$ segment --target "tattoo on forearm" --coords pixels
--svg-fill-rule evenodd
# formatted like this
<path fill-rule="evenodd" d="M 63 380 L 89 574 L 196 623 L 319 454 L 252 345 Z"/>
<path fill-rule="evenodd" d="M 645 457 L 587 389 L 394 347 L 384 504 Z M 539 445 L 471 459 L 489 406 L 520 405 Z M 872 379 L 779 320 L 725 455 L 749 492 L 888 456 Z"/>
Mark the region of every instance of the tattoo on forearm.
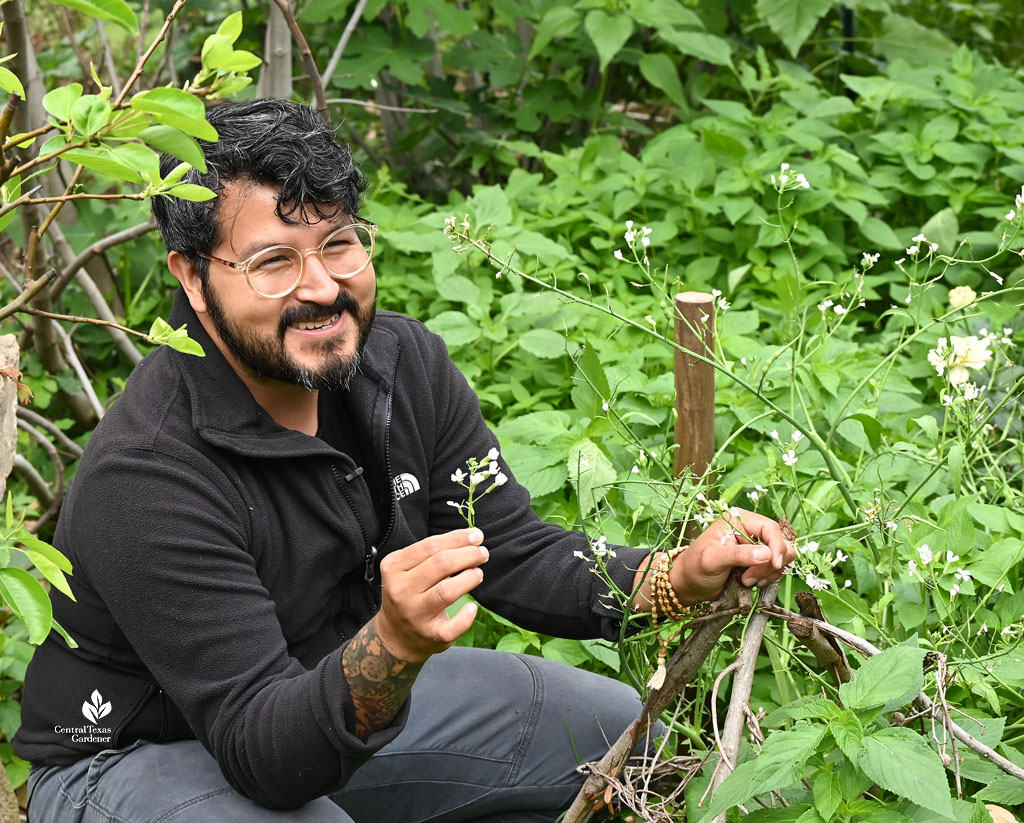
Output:
<path fill-rule="evenodd" d="M 356 726 L 356 735 L 364 740 L 373 732 L 388 726 L 397 714 L 410 692 L 422 665 L 402 660 L 394 656 L 383 644 L 376 632 L 375 620 L 370 620 L 349 643 L 343 655 L 343 669 L 355 708 Z"/>

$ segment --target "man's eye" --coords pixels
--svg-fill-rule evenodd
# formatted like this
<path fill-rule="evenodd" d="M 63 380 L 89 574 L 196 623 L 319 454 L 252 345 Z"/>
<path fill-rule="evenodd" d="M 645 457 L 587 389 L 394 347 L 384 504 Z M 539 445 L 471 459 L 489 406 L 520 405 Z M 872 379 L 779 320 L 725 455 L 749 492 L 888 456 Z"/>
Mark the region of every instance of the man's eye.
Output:
<path fill-rule="evenodd" d="M 277 267 L 281 267 L 289 265 L 291 261 L 288 255 L 282 254 L 277 254 L 259 259 L 252 264 L 251 268 L 257 270 L 268 270 Z"/>

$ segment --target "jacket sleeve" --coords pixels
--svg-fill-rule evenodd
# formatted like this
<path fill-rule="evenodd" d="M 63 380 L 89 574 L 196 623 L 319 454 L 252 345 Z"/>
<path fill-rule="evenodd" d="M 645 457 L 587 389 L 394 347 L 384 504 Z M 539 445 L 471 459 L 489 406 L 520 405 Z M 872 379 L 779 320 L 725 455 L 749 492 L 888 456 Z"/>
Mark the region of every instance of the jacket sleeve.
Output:
<path fill-rule="evenodd" d="M 212 754 L 230 785 L 265 808 L 295 808 L 344 784 L 359 765 L 399 733 L 409 710 L 404 707 L 391 727 L 371 735 L 365 742 L 354 735 L 355 718 L 341 662 L 342 648 L 330 653 L 311 671 L 290 655 L 273 602 L 258 576 L 251 552 L 253 526 L 245 501 L 214 465 L 146 449 L 126 449 L 103 455 L 78 477 L 63 518 L 76 525 L 65 537 L 80 560 L 75 576 L 98 592 L 128 644 L 183 715 L 200 742 Z"/>
<path fill-rule="evenodd" d="M 596 570 L 587 536 L 541 520 L 531 508 L 529 491 L 518 483 L 502 456 L 500 464 L 509 481 L 475 503 L 476 524 L 482 529 L 491 558 L 483 568 L 484 580 L 474 593 L 483 605 L 527 629 L 570 638 L 600 637 L 617 640 L 623 616 L 606 580 Z M 431 477 L 431 531 L 437 533 L 466 526 L 456 509 L 447 503 L 465 500 L 465 490 L 450 479 L 456 468 L 464 468 L 468 457 L 481 458 L 491 449 L 501 447 L 483 419 L 476 395 L 449 357 L 442 341 L 438 340 L 436 372 L 444 377 L 436 398 L 438 428 Z M 608 574 L 620 591 L 631 592 L 636 569 L 649 552 L 641 549 L 610 545 L 616 556 L 606 558 Z"/>

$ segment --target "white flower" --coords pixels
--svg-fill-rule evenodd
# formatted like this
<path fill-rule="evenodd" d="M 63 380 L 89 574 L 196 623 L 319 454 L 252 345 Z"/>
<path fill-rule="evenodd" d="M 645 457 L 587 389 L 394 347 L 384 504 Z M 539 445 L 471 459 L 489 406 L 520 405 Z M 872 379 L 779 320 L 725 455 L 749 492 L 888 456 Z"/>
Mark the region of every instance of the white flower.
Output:
<path fill-rule="evenodd" d="M 917 244 L 907 247 L 906 252 L 907 256 L 912 256 L 917 255 L 919 251 L 919 248 Z"/>
<path fill-rule="evenodd" d="M 606 412 L 609 411 L 610 406 L 609 406 L 608 402 L 603 402 L 602 405 L 602 410 Z"/>
<path fill-rule="evenodd" d="M 922 544 L 917 550 L 923 564 L 928 565 L 933 559 L 933 553 L 928 544 Z"/>
<path fill-rule="evenodd" d="M 833 305 L 833 301 L 831 299 L 827 299 L 818 304 L 818 310 L 824 312 Z"/>
<path fill-rule="evenodd" d="M 780 439 L 780 436 L 778 431 L 773 429 L 770 433 L 771 438 L 776 440 Z"/>
<path fill-rule="evenodd" d="M 808 587 L 814 590 L 824 590 L 828 588 L 830 584 L 829 581 L 816 577 L 814 574 L 809 572 L 805 577 L 805 582 Z"/>
<path fill-rule="evenodd" d="M 865 251 L 862 255 L 862 263 L 865 267 L 869 267 L 877 263 L 880 258 L 880 254 L 878 253 L 872 254 Z"/>
<path fill-rule="evenodd" d="M 846 579 L 843 588 L 845 589 L 849 588 L 853 586 L 852 580 L 848 579 Z"/>
<path fill-rule="evenodd" d="M 469 480 L 471 486 L 475 486 L 480 484 L 486 477 L 487 475 L 480 473 L 474 473 L 470 475 Z"/>
<path fill-rule="evenodd" d="M 959 286 L 950 290 L 948 294 L 948 298 L 951 308 L 958 309 L 968 305 L 977 299 L 977 295 L 971 287 L 967 286 Z"/>
<path fill-rule="evenodd" d="M 1004 279 L 1000 276 L 993 272 L 988 272 L 996 281 L 1000 285 L 1004 285 Z M 1024 251 L 1024 249 L 1021 250 Z"/>
<path fill-rule="evenodd" d="M 836 305 L 833 309 L 834 313 L 841 316 L 847 313 L 848 309 L 841 305 Z"/>
<path fill-rule="evenodd" d="M 810 184 L 806 178 L 803 174 L 798 174 L 796 178 L 797 183 L 803 188 L 808 189 L 810 188 Z"/>
<path fill-rule="evenodd" d="M 905 262 L 905 258 L 901 258 L 895 261 L 895 265 L 900 266 Z"/>
<path fill-rule="evenodd" d="M 939 244 L 934 242 L 929 244 L 929 248 L 932 253 L 937 252 L 939 248 Z"/>
<path fill-rule="evenodd" d="M 1001 345 L 1012 347 L 1015 345 L 1012 340 L 1013 329 L 1008 327 L 1003 327 L 1003 336 L 999 341 Z"/>
<path fill-rule="evenodd" d="M 642 233 L 646 236 L 652 234 L 653 230 L 647 226 L 642 226 Z"/>
<path fill-rule="evenodd" d="M 508 478 L 503 472 L 499 472 L 495 478 L 494 483 L 495 486 L 502 486 L 507 482 Z"/>
<path fill-rule="evenodd" d="M 783 453 L 783 462 L 788 466 L 794 466 L 798 462 L 798 458 L 795 451 L 791 449 Z"/>
<path fill-rule="evenodd" d="M 850 557 L 840 550 L 837 549 L 836 554 L 836 562 L 845 562 Z"/>
<path fill-rule="evenodd" d="M 584 554 L 582 551 L 577 550 L 573 552 L 573 556 L 579 559 L 584 560 L 588 559 Z"/>
<path fill-rule="evenodd" d="M 948 564 L 957 562 L 960 558 L 959 555 L 955 555 L 952 551 L 947 551 L 946 556 L 946 563 Z"/>
<path fill-rule="evenodd" d="M 898 528 L 898 523 L 895 521 L 889 521 L 885 524 L 887 529 L 891 531 L 896 531 Z"/>
<path fill-rule="evenodd" d="M 759 500 L 760 494 L 756 491 L 752 491 L 745 493 L 748 499 L 755 503 Z"/>
<path fill-rule="evenodd" d="M 627 230 L 631 230 L 634 224 L 634 220 L 626 220 L 625 223 Z"/>
<path fill-rule="evenodd" d="M 496 447 L 492 447 L 487 454 L 487 459 L 491 461 L 497 460 L 499 456 L 499 451 Z"/>
<path fill-rule="evenodd" d="M 943 406 L 952 406 L 954 399 L 951 395 L 947 394 L 941 394 L 941 402 Z"/>
<path fill-rule="evenodd" d="M 971 579 L 971 575 L 970 571 L 962 568 L 958 568 L 955 572 L 955 577 L 962 582 L 965 582 Z"/>
<path fill-rule="evenodd" d="M 989 629 L 987 625 L 987 621 L 983 622 L 982 626 L 979 628 L 978 633 L 979 635 L 983 633 L 988 633 Z"/>
<path fill-rule="evenodd" d="M 453 501 L 446 501 L 447 505 L 461 510 L 463 506 L 463 504 Z"/>
<path fill-rule="evenodd" d="M 798 430 L 794 430 L 792 434 L 792 441 L 795 443 L 799 443 L 803 438 L 803 434 Z"/>
<path fill-rule="evenodd" d="M 717 303 L 718 309 L 722 312 L 728 311 L 731 307 L 731 304 L 723 297 L 718 297 Z"/>
<path fill-rule="evenodd" d="M 980 388 L 973 383 L 963 384 L 963 395 L 966 400 L 973 400 L 978 398 L 985 387 L 984 386 Z"/>
<path fill-rule="evenodd" d="M 1007 221 L 1013 221 L 1016 216 L 1016 211 L 1012 209 L 1004 216 Z"/>
<path fill-rule="evenodd" d="M 625 231 L 624 238 L 625 240 L 631 247 L 634 243 L 635 237 L 635 232 L 631 230 Z"/>
<path fill-rule="evenodd" d="M 917 569 L 917 565 L 914 560 L 908 560 L 908 567 L 911 573 L 915 573 Z"/>
<path fill-rule="evenodd" d="M 780 170 L 783 172 L 787 171 L 790 167 L 790 163 L 783 162 L 782 164 L 781 162 Z"/>
<path fill-rule="evenodd" d="M 815 552 L 819 549 L 819 545 L 820 545 L 818 541 L 809 541 L 801 549 L 797 549 L 799 553 L 808 553 Z"/>
<path fill-rule="evenodd" d="M 634 464 L 630 470 L 632 474 L 639 474 L 640 472 L 639 468 L 638 466 Z"/>
<path fill-rule="evenodd" d="M 936 348 L 929 351 L 928 360 L 940 376 L 949 368 L 949 380 L 951 384 L 956 385 L 967 381 L 969 377 L 969 370 L 981 370 L 992 358 L 989 339 L 972 335 L 967 337 L 950 336 L 948 345 L 946 338 L 939 338 Z"/>
<path fill-rule="evenodd" d="M 960 585 L 957 583 L 951 586 L 949 594 L 951 599 L 956 597 L 960 591 Z"/>
<path fill-rule="evenodd" d="M 649 237 L 645 236 L 641 238 L 641 243 L 644 248 L 649 247 L 651 242 Z"/>
<path fill-rule="evenodd" d="M 624 258 L 622 251 L 618 249 L 617 249 L 613 252 L 613 256 L 618 260 L 623 260 Z"/>
<path fill-rule="evenodd" d="M 461 483 L 465 479 L 466 475 L 461 468 L 455 471 L 451 476 L 451 480 L 456 483 Z"/>
<path fill-rule="evenodd" d="M 927 242 L 927 238 L 924 235 L 919 233 L 919 234 L 912 238 L 912 241 L 917 242 Z"/>
<path fill-rule="evenodd" d="M 500 472 L 500 467 L 499 463 L 495 461 L 489 464 L 487 473 L 491 475 L 496 475 Z"/>

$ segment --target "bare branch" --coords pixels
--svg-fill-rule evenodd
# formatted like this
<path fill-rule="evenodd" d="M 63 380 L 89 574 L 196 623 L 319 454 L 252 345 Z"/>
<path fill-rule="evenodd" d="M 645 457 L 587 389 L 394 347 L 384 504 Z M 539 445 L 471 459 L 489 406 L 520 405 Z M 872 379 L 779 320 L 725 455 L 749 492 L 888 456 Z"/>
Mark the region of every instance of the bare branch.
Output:
<path fill-rule="evenodd" d="M 34 280 L 27 282 L 20 294 L 7 304 L 0 308 L 0 321 L 19 311 L 49 283 L 56 277 L 56 270 L 51 268 L 46 274 Z"/>
<path fill-rule="evenodd" d="M 96 19 L 96 26 L 103 48 L 104 53 L 103 56 L 105 65 L 110 78 L 110 81 L 114 94 L 120 97 L 122 91 L 117 77 L 116 70 L 113 60 L 112 51 L 108 37 L 107 37 L 104 24 L 102 20 Z"/>
<path fill-rule="evenodd" d="M 48 510 L 55 498 L 48 483 L 29 461 L 20 454 L 15 454 L 12 469 L 28 486 L 31 492 Z"/>
<path fill-rule="evenodd" d="M 17 426 L 35 439 L 43 447 L 54 466 L 55 474 L 55 481 L 50 500 L 44 513 L 29 527 L 29 531 L 35 532 L 53 517 L 57 512 L 62 501 L 65 483 L 65 471 L 61 457 L 52 443 L 44 434 L 25 420 L 20 418 L 17 421 Z"/>
<path fill-rule="evenodd" d="M 401 107 L 392 106 L 381 104 L 371 100 L 360 100 L 349 98 L 332 98 L 325 101 L 329 104 L 348 104 L 360 106 L 367 108 L 409 113 L 436 113 L 440 110 L 433 108 L 423 108 Z"/>
<path fill-rule="evenodd" d="M 68 334 L 52 317 L 54 330 L 61 339 L 65 351 L 65 355 L 83 386 L 83 390 L 90 402 L 97 417 L 101 419 L 104 415 L 105 411 L 97 396 L 90 380 Z"/>
<path fill-rule="evenodd" d="M 85 451 L 51 421 L 42 415 L 25 406 L 19 405 L 16 410 L 17 416 L 36 426 L 46 430 L 59 444 L 63 448 L 75 458 L 80 458 Z"/>
<path fill-rule="evenodd" d="M 65 266 L 54 284 L 52 291 L 55 300 L 59 296 L 78 271 L 94 256 L 102 253 L 112 247 L 139 237 L 155 229 L 157 225 L 155 220 L 151 218 L 149 220 L 96 241 L 79 254 L 72 262 Z"/>
<path fill-rule="evenodd" d="M 324 92 L 324 86 L 314 60 L 308 43 L 296 21 L 292 8 L 288 0 L 274 0 L 284 16 L 292 35 L 299 47 L 301 57 L 313 84 L 314 95 L 318 110 L 326 123 L 331 123 Z"/>
<path fill-rule="evenodd" d="M 184 6 L 187 0 L 177 0 L 169 13 L 156 37 L 145 52 L 137 61 L 135 69 L 112 104 L 116 108 L 121 104 L 138 79 L 146 63 L 158 46 L 162 42 L 175 18 Z"/>
<path fill-rule="evenodd" d="M 359 21 L 369 0 L 359 0 L 337 44 L 323 75 L 322 82 L 324 88 L 328 86 Z"/>

